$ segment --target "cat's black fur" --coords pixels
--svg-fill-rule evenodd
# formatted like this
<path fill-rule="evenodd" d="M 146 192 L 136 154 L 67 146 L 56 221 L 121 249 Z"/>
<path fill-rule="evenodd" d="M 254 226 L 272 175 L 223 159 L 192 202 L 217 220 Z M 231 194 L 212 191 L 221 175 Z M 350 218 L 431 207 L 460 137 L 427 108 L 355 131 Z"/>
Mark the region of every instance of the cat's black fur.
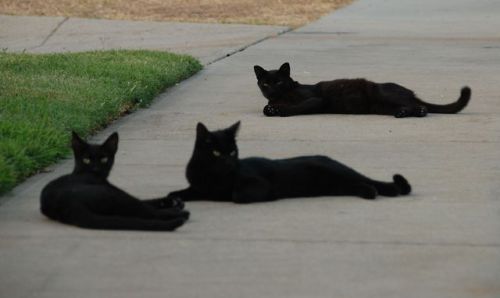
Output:
<path fill-rule="evenodd" d="M 182 202 L 165 198 L 154 199 L 141 201 L 111 184 L 107 179 L 114 162 L 114 158 L 118 144 L 118 134 L 114 133 L 101 145 L 88 144 L 73 132 L 72 145 L 75 161 L 74 169 L 72 173 L 58 178 L 47 184 L 41 192 L 41 212 L 49 218 L 60 222 L 84 228 L 95 229 L 128 230 L 171 231 L 182 225 L 189 218 L 189 212 L 182 210 L 183 206 Z"/>
<path fill-rule="evenodd" d="M 413 91 L 394 83 L 376 83 L 363 79 L 342 79 L 320 82 L 314 85 L 302 85 L 290 77 L 290 67 L 289 63 L 285 63 L 277 70 L 267 70 L 255 64 L 254 69 L 260 90 L 268 100 L 268 104 L 264 108 L 263 113 L 267 116 L 289 116 L 303 114 L 332 113 L 337 114 L 370 114 L 391 115 L 399 118 L 412 116 L 417 117 L 423 117 L 430 113 L 456 113 L 462 110 L 468 103 L 471 96 L 471 89 L 463 86 L 459 99 L 454 103 L 443 105 L 427 103 L 416 97 Z"/>
<path fill-rule="evenodd" d="M 286 159 L 273 160 L 257 157 L 238 159 L 238 150 L 235 138 L 240 123 L 238 122 L 227 129 L 210 132 L 202 123 L 198 123 L 196 140 L 193 154 L 187 166 L 186 175 L 190 186 L 186 189 L 170 193 L 169 198 L 179 198 L 186 201 L 201 200 L 231 201 L 239 203 L 246 203 L 275 200 L 282 198 L 325 196 L 343 195 L 348 196 L 357 196 L 368 199 L 374 199 L 377 195 L 392 196 L 405 195 L 410 193 L 411 187 L 405 178 L 399 174 L 393 175 L 393 182 L 382 182 L 371 179 L 340 163 L 325 156 L 304 156 Z"/>

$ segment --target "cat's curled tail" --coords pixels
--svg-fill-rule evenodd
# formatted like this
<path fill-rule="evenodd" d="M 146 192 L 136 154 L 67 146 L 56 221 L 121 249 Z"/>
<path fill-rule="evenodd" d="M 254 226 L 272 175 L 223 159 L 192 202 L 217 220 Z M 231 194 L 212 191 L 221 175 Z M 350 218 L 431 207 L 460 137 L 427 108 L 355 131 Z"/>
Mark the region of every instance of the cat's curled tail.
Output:
<path fill-rule="evenodd" d="M 465 85 L 461 90 L 461 94 L 458 100 L 452 103 L 444 105 L 433 104 L 422 101 L 421 102 L 427 109 L 429 113 L 443 113 L 448 114 L 457 113 L 466 107 L 470 99 L 471 95 L 471 89 Z"/>

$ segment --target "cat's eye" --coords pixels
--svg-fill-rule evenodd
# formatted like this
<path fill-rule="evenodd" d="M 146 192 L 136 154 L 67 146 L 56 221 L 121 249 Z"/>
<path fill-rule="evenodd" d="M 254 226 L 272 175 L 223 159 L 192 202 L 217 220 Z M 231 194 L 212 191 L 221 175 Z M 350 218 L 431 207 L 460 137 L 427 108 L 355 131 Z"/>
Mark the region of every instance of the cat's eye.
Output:
<path fill-rule="evenodd" d="M 212 152 L 214 156 L 219 157 L 221 154 L 219 151 L 215 150 L 212 151 Z"/>
<path fill-rule="evenodd" d="M 276 83 L 278 84 L 276 85 L 281 85 L 285 82 L 282 81 L 280 81 Z"/>
<path fill-rule="evenodd" d="M 231 152 L 230 155 L 231 156 L 233 156 L 233 158 L 236 154 L 236 150 L 235 150 Z"/>
<path fill-rule="evenodd" d="M 101 164 L 102 162 L 103 164 L 108 162 L 108 158 L 106 157 L 102 157 L 100 160 Z"/>
<path fill-rule="evenodd" d="M 265 83 L 261 84 L 265 87 L 269 87 L 269 84 Z"/>
<path fill-rule="evenodd" d="M 82 160 L 84 164 L 90 164 L 91 160 L 88 158 L 83 158 L 83 160 Z"/>

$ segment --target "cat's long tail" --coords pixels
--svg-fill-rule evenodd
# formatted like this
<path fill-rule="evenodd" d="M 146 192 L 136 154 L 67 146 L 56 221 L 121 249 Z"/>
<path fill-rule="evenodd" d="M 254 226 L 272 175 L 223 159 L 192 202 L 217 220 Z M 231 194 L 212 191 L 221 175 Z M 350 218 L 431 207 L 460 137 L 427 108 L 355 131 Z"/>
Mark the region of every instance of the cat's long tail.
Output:
<path fill-rule="evenodd" d="M 373 181 L 375 187 L 380 195 L 389 196 L 406 195 L 411 192 L 411 186 L 408 182 L 403 176 L 399 174 L 395 174 L 393 177 L 393 182 L 387 182 Z"/>
<path fill-rule="evenodd" d="M 106 216 L 93 213 L 85 207 L 81 207 L 68 223 L 83 228 L 91 229 L 114 230 L 130 230 L 153 231 L 172 231 L 184 224 L 185 219 L 181 218 L 169 220 L 147 219 L 115 216 Z"/>
<path fill-rule="evenodd" d="M 466 86 L 461 89 L 461 94 L 458 100 L 450 104 L 442 105 L 433 104 L 422 101 L 421 102 L 427 109 L 429 113 L 447 113 L 445 114 L 457 113 L 466 107 L 470 99 L 471 95 L 471 89 Z"/>

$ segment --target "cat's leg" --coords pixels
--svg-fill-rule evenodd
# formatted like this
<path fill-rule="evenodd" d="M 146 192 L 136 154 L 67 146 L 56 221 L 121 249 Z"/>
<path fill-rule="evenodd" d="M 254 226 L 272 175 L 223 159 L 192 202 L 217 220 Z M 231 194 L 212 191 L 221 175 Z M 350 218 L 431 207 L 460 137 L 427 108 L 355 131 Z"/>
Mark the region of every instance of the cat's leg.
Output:
<path fill-rule="evenodd" d="M 319 113 L 323 112 L 322 109 L 324 105 L 324 99 L 316 97 L 312 97 L 305 100 L 298 104 L 289 106 L 285 106 L 280 112 L 280 116 L 288 116 L 304 114 L 312 114 Z"/>
<path fill-rule="evenodd" d="M 165 199 L 148 200 L 144 201 L 131 197 L 126 199 L 122 199 L 116 202 L 117 214 L 122 215 L 141 218 L 148 219 L 155 219 L 168 220 L 178 218 L 188 219 L 190 215 L 188 211 L 181 209 L 172 207 L 168 208 L 162 207 L 160 208 L 156 207 L 162 203 L 158 200 L 163 200 Z"/>
<path fill-rule="evenodd" d="M 139 230 L 162 231 L 172 231 L 185 223 L 186 219 L 181 217 L 168 220 L 159 220 L 148 216 L 148 218 L 117 214 L 112 214 L 114 215 L 96 213 L 83 204 L 74 204 L 69 211 L 69 217 L 60 221 L 83 228 L 94 229 L 125 230 Z"/>
<path fill-rule="evenodd" d="M 364 182 L 351 182 L 349 183 L 345 183 L 341 185 L 337 185 L 332 189 L 331 189 L 321 194 L 332 196 L 355 196 L 360 197 L 366 199 L 375 199 L 378 193 L 376 188 L 372 185 L 368 183 Z"/>
<path fill-rule="evenodd" d="M 373 181 L 373 185 L 377 190 L 379 194 L 384 196 L 393 197 L 398 196 L 401 192 L 400 188 L 394 183 L 390 182 Z"/>
<path fill-rule="evenodd" d="M 140 201 L 150 206 L 158 209 L 169 208 L 175 208 L 181 210 L 185 207 L 181 200 L 170 199 L 166 197 L 162 198 L 157 198 L 153 199 L 141 200 Z M 108 187 L 114 190 L 113 196 L 117 196 L 126 198 L 128 200 L 140 200 L 133 196 L 111 184 L 109 184 Z"/>
<path fill-rule="evenodd" d="M 423 117 L 427 116 L 428 112 L 427 107 L 420 105 L 416 105 L 418 106 L 404 106 L 399 108 L 399 110 L 393 115 L 397 118 L 410 117 Z"/>
<path fill-rule="evenodd" d="M 415 107 L 413 111 L 413 116 L 418 117 L 423 117 L 427 116 L 428 112 L 428 108 L 422 105 L 419 105 Z"/>
<path fill-rule="evenodd" d="M 179 199 L 183 201 L 188 201 L 203 200 L 204 196 L 199 192 L 190 187 L 187 188 L 182 190 L 172 192 L 168 194 L 167 199 L 172 199 L 170 200 Z"/>
<path fill-rule="evenodd" d="M 403 118 L 413 116 L 414 112 L 414 107 L 408 106 L 402 106 L 393 104 L 385 103 L 379 103 L 374 105 L 373 105 L 370 112 L 373 114 L 382 115 L 391 115 L 397 118 Z"/>
<path fill-rule="evenodd" d="M 384 114 L 393 115 L 397 118 L 416 117 L 424 117 L 426 116 L 428 112 L 426 107 L 421 105 L 417 106 L 413 106 L 409 105 L 392 107 L 387 105 L 380 110 L 384 111 L 383 115 Z"/>
<path fill-rule="evenodd" d="M 395 112 L 394 117 L 397 118 L 404 118 L 412 116 L 413 112 L 413 111 L 410 107 L 404 106 L 402 107 L 401 107 Z"/>
<path fill-rule="evenodd" d="M 394 116 L 399 110 L 399 106 L 394 105 L 390 104 L 382 104 L 378 103 L 371 106 L 370 112 L 371 114 L 384 115 L 389 115 Z"/>
<path fill-rule="evenodd" d="M 263 110 L 264 115 L 269 117 L 278 116 L 279 116 L 279 114 L 277 106 L 269 104 L 265 106 Z"/>
<path fill-rule="evenodd" d="M 263 111 L 266 116 L 279 116 L 284 117 L 296 115 L 321 113 L 324 105 L 323 99 L 316 97 L 312 97 L 305 100 L 298 104 L 292 105 L 272 105 L 270 104 L 265 106 Z"/>
<path fill-rule="evenodd" d="M 153 218 L 155 218 L 165 220 L 169 220 L 177 218 L 182 218 L 186 220 L 190 218 L 190 212 L 186 210 L 176 209 L 177 208 L 159 209 L 151 208 L 151 209 L 147 211 L 152 214 Z"/>
<path fill-rule="evenodd" d="M 388 196 L 392 197 L 400 195 L 408 195 L 411 191 L 411 186 L 408 182 L 402 175 L 397 174 L 393 176 L 393 182 L 384 182 L 372 180 L 371 182 L 375 187 L 380 194 L 384 196 Z"/>
<path fill-rule="evenodd" d="M 142 202 L 149 205 L 154 208 L 159 209 L 165 209 L 174 208 L 180 210 L 184 209 L 184 202 L 180 199 L 176 197 L 164 197 L 162 198 L 150 199 L 146 200 L 142 200 Z"/>
<path fill-rule="evenodd" d="M 392 115 L 397 118 L 414 117 L 425 117 L 428 112 L 426 107 L 422 105 L 409 105 L 411 104 L 403 105 L 396 105 L 398 104 L 383 102 L 385 103 L 379 103 L 374 105 L 371 112 L 374 114 L 385 115 Z"/>
<path fill-rule="evenodd" d="M 181 209 L 170 207 L 172 208 L 158 208 L 154 206 L 149 202 L 142 201 L 138 201 L 139 203 L 134 207 L 135 211 L 131 216 L 147 219 L 172 220 L 171 219 L 181 218 L 185 220 L 189 219 L 190 215 L 189 211 Z"/>
<path fill-rule="evenodd" d="M 374 186 L 364 182 L 358 182 L 360 183 L 355 183 L 347 186 L 344 188 L 345 194 L 346 195 L 352 195 L 360 197 L 366 199 L 375 199 L 378 193 L 376 188 Z"/>
<path fill-rule="evenodd" d="M 236 183 L 233 191 L 232 198 L 235 203 L 248 203 L 269 201 L 274 199 L 270 195 L 270 186 L 268 182 L 264 180 L 257 177 L 248 178 L 240 179 Z"/>

